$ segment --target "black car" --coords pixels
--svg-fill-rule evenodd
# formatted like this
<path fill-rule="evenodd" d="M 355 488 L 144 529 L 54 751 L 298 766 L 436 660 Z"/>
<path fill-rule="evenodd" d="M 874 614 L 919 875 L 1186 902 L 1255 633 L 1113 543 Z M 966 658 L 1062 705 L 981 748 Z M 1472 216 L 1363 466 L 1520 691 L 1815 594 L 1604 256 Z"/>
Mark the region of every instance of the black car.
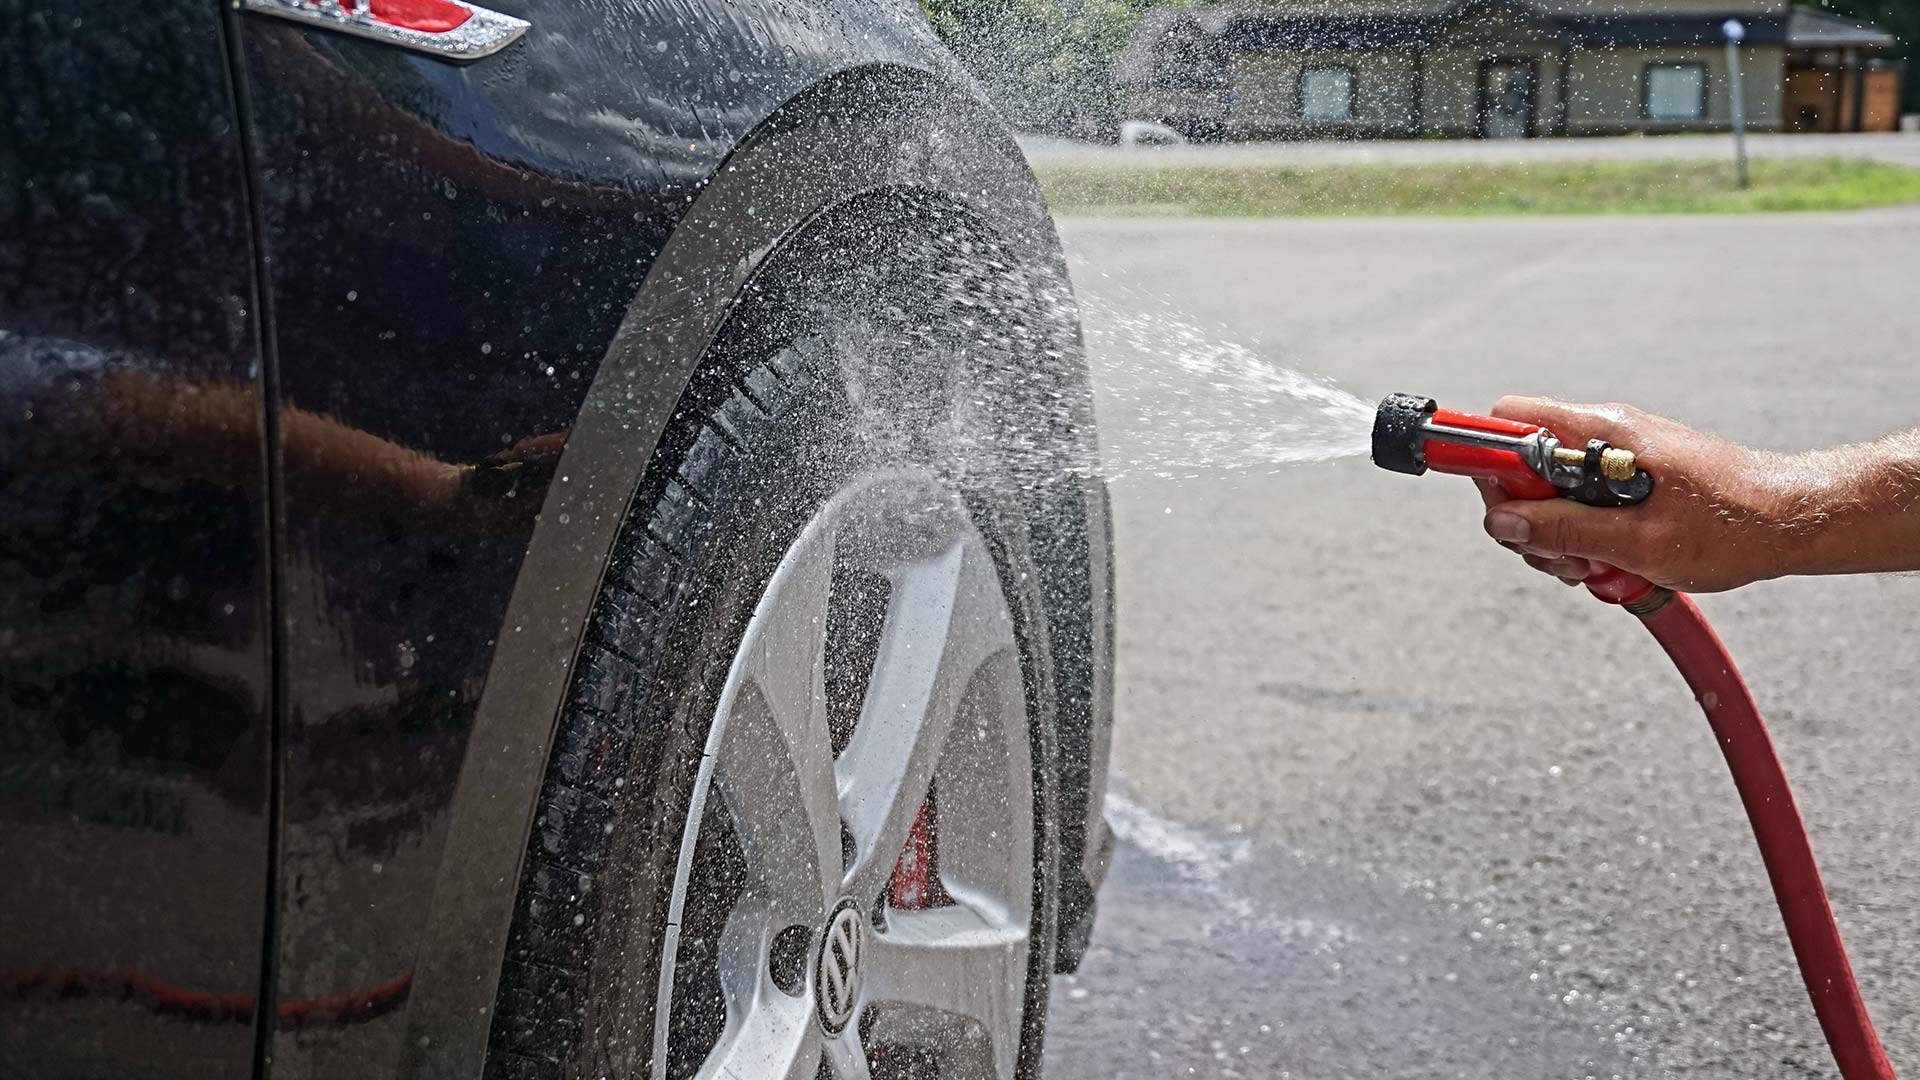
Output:
<path fill-rule="evenodd" d="M 1050 974 L 1078 963 L 1110 841 L 1100 818 L 1110 709 L 1110 569 L 1104 492 L 1092 471 L 1091 401 L 1067 275 L 1045 207 L 1012 139 L 910 0 L 500 0 L 497 12 L 447 0 L 27 0 L 0 19 L 0 1077 L 1007 1077 L 1037 1072 Z"/>

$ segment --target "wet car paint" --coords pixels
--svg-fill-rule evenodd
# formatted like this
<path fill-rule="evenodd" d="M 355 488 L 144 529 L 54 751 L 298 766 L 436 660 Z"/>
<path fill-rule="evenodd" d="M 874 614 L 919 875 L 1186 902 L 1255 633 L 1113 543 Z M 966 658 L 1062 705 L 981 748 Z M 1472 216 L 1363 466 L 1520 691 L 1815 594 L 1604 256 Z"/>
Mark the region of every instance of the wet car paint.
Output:
<path fill-rule="evenodd" d="M 270 579 L 264 385 L 241 142 L 216 6 L 160 0 L 129 21 L 105 4 L 48 6 L 0 19 L 0 363 L 0 848 L 6 864 L 0 904 L 0 1074 L 246 1076 L 252 1072 L 269 865 Z"/>
<path fill-rule="evenodd" d="M 72 1023 L 72 1039 L 143 1054 L 152 1047 L 120 1024 L 129 1010 L 163 1017 L 167 1035 L 218 1042 L 217 1055 L 140 1057 L 145 1075 L 237 1075 L 252 1068 L 255 987 L 264 960 L 270 973 L 260 1048 L 271 1069 L 308 1075 L 470 1074 L 468 1058 L 439 1053 L 414 975 L 435 960 L 435 914 L 481 905 L 447 883 L 463 856 L 446 848 L 453 799 L 472 763 L 475 716 L 515 624 L 508 602 L 528 582 L 528 551 L 556 486 L 587 480 L 565 474 L 570 433 L 633 298 L 674 229 L 745 135 L 836 72 L 914 70 L 951 100 L 976 101 L 912 4 L 497 4 L 535 29 L 501 54 L 464 68 L 273 20 L 229 15 L 237 94 L 160 95 L 177 125 L 220 129 L 222 151 L 253 166 L 196 195 L 222 201 L 230 281 L 215 289 L 176 270 L 170 311 L 195 312 L 220 295 L 234 349 L 226 368 L 170 366 L 190 389 L 219 386 L 254 403 L 250 428 L 221 414 L 176 438 L 173 461 L 205 457 L 237 505 L 224 532 L 190 534 L 190 551 L 143 547 L 149 560 L 211 563 L 240 583 L 205 590 L 224 618 L 250 620 L 251 637 L 224 627 L 222 673 L 243 667 L 251 679 L 215 784 L 246 794 L 235 820 L 193 819 L 187 833 L 205 848 L 164 844 L 137 856 L 158 882 L 125 899 L 127 913 L 95 968 L 150 973 L 148 906 L 171 892 L 225 936 L 195 964 L 226 956 L 219 980 L 185 968 L 158 999 L 107 1015 L 38 1007 L 32 1023 Z M 279 777 L 269 760 L 268 521 L 279 524 Z M 671 398 L 699 352 L 691 342 L 656 372 L 636 371 L 602 393 Z M 0 917 L 70 935 L 95 922 L 67 918 L 45 892 L 8 900 Z M 991 153 L 997 173 L 1025 175 L 991 117 L 976 105 L 959 155 Z M 1038 197 L 1023 187 L 993 212 L 1020 218 L 1057 263 Z M 488 844 L 523 847 L 530 804 L 506 800 Z M 252 303 L 244 181 L 257 196 L 262 295 Z M 89 957 L 60 945 L 22 954 L 17 971 L 65 970 Z M 202 14 L 202 82 L 227 79 L 216 20 Z M 153 729 L 151 718 L 91 716 L 81 738 Z M 586 561 L 589 585 L 605 552 L 579 542 L 545 548 L 548 562 Z M 49 884 L 88 904 L 100 878 L 51 867 Z M 585 607 L 549 602 L 534 614 L 576 636 Z M 117 987 L 36 987 L 39 1006 Z M 855 87 L 832 100 L 844 122 L 878 90 Z M 45 817 L 58 808 L 25 786 L 8 802 Z M 511 898 L 518 879 L 499 873 L 466 889 Z M 102 534 L 66 521 L 63 543 L 89 552 Z M 198 732 L 207 711 L 170 705 L 173 728 Z M 269 505 L 264 470 L 269 431 L 280 496 Z M 545 757 L 537 742 L 515 769 L 538 780 Z M 491 1000 L 489 985 L 462 986 L 459 1009 Z M 21 260 L 43 254 L 25 233 L 5 243 Z M 947 169 L 914 174 L 933 185 L 972 183 Z M 9 620 L 29 637 L 41 632 L 32 613 L 16 608 Z M 24 307 L 10 303 L 2 327 L 34 327 Z M 192 337 L 159 326 L 150 341 L 169 349 Z M 70 769 L 70 747 L 42 754 L 46 770 Z M 268 792 L 279 793 L 279 833 L 269 838 Z M 131 964 L 109 965 L 115 937 L 133 950 Z M 543 737 L 552 711 L 517 720 Z M 1085 753 L 1074 758 L 1081 792 L 1092 783 Z M 155 155 L 167 166 L 177 139 L 159 138 Z M 150 212 L 202 213 L 155 199 Z M 200 516 L 191 502 L 172 502 L 165 513 Z M 123 102 L 95 101 L 109 125 Z M 49 1048 L 28 1063 L 70 1059 Z"/>

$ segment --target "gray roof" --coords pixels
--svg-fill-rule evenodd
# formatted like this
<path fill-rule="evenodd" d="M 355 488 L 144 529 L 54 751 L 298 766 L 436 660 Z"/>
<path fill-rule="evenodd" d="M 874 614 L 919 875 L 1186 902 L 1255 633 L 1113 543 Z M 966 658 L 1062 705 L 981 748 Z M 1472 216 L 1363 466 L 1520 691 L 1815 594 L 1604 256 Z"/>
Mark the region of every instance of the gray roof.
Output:
<path fill-rule="evenodd" d="M 1381 12 L 1367 14 L 1361 5 L 1296 3 L 1230 4 L 1184 8 L 1158 7 L 1149 11 L 1116 61 L 1113 77 L 1118 84 L 1151 84 L 1154 80 L 1156 52 L 1170 36 L 1189 35 L 1223 64 L 1227 53 L 1248 49 L 1380 48 L 1416 44 L 1432 38 L 1454 20 L 1477 11 L 1506 9 L 1529 21 L 1550 28 L 1569 46 L 1594 48 L 1665 45 L 1718 45 L 1723 39 L 1720 28 L 1725 14 L 1674 13 L 1653 9 L 1629 14 L 1597 15 L 1556 14 L 1555 10 L 1575 7 L 1571 0 L 1381 0 Z M 1829 13 L 1794 8 L 1787 12 L 1739 16 L 1747 23 L 1749 43 L 1813 47 L 1891 48 L 1897 39 L 1870 23 Z"/>
<path fill-rule="evenodd" d="M 1894 36 L 1869 23 L 1854 18 L 1796 7 L 1790 13 L 1786 29 L 1786 45 L 1793 47 L 1841 47 L 1890 48 L 1897 43 Z"/>

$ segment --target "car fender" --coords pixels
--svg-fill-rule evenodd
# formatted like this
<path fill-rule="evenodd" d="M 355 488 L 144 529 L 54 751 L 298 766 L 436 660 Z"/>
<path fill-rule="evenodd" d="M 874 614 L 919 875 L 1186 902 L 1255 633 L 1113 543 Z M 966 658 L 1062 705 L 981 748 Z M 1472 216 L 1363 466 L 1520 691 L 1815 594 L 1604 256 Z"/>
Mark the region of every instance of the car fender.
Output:
<path fill-rule="evenodd" d="M 493 659 L 449 809 L 448 830 L 408 1009 L 405 1076 L 473 1076 L 484 1057 L 492 1003 L 511 920 L 522 858 L 552 739 L 588 613 L 625 511 L 686 384 L 752 274 L 785 239 L 826 207 L 863 193 L 892 188 L 941 193 L 974 209 L 1031 266 L 1055 279 L 1065 302 L 1066 271 L 1044 202 L 1010 134 L 970 89 L 923 69 L 879 64 L 840 72 L 807 89 L 755 129 L 706 183 L 652 263 L 589 387 L 558 464 L 508 605 L 505 634 Z M 1104 509 L 1098 513 L 1100 580 L 1104 586 Z"/>

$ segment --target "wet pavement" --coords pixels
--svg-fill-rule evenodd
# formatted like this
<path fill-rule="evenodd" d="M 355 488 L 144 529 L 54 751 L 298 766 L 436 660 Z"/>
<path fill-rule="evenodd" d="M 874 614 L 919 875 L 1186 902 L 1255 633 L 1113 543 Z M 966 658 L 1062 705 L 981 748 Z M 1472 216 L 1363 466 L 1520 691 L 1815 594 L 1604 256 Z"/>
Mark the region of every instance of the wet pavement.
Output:
<path fill-rule="evenodd" d="M 1478 502 L 1461 481 L 1389 476 L 1355 461 L 1114 484 L 1119 612 L 1116 856 L 1091 954 L 1079 976 L 1058 981 L 1048 1043 L 1050 1076 L 1475 1077 L 1812 1077 L 1832 1074 L 1725 768 L 1683 685 L 1633 620 L 1528 571 L 1478 534 Z M 1912 424 L 1919 415 L 1920 211 L 1840 215 L 1443 221 L 1065 222 L 1081 291 L 1139 308 L 1157 304 L 1256 342 L 1264 356 L 1333 377 L 1365 397 L 1402 389 L 1478 410 L 1506 390 L 1629 399 L 1741 440 L 1785 450 L 1859 438 Z M 1753 683 L 1792 776 L 1870 1004 L 1896 1062 L 1920 1063 L 1920 885 L 1909 824 L 1919 816 L 1920 577 L 1780 581 L 1701 601 Z"/>
<path fill-rule="evenodd" d="M 1378 1076 L 1384 1062 L 1404 1063 L 1408 1075 L 1437 1077 L 1544 1076 L 1630 1070 L 1640 1046 L 1631 1017 L 1563 1007 L 1520 951 L 1497 940 L 1508 927 L 1488 920 L 1463 931 L 1459 913 L 1385 879 L 1229 834 L 1209 834 L 1157 818 L 1136 804 L 1122 802 L 1115 815 L 1122 840 L 1102 915 L 1101 939 L 1080 975 L 1060 981 L 1051 1016 L 1053 1075 L 1124 1078 L 1198 1075 L 1232 1077 Z"/>

